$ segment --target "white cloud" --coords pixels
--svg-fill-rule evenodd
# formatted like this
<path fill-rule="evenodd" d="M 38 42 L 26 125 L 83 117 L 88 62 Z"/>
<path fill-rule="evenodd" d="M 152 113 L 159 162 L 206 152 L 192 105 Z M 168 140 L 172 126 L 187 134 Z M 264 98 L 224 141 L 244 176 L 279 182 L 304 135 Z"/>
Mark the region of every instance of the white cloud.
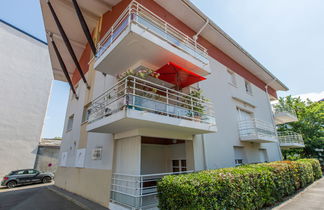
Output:
<path fill-rule="evenodd" d="M 324 91 L 320 92 L 315 93 L 317 92 L 315 92 L 302 94 L 294 96 L 295 97 L 300 97 L 303 101 L 304 99 L 304 101 L 308 99 L 312 101 L 318 101 L 324 98 Z"/>

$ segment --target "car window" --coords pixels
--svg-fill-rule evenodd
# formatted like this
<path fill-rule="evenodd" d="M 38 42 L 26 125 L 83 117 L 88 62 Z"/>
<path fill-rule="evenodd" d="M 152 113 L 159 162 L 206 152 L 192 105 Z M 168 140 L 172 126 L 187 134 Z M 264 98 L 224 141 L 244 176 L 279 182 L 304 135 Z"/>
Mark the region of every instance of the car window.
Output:
<path fill-rule="evenodd" d="M 38 172 L 35 170 L 28 170 L 28 174 L 36 174 Z"/>
<path fill-rule="evenodd" d="M 23 170 L 21 171 L 16 172 L 17 176 L 18 175 L 26 174 L 24 172 L 26 171 Z"/>

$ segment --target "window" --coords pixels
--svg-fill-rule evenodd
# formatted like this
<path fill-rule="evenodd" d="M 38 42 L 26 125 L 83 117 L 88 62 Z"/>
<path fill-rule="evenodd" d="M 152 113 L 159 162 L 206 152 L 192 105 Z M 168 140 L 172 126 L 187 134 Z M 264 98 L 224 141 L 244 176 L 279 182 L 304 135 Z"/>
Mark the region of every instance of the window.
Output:
<path fill-rule="evenodd" d="M 246 93 L 250 94 L 251 96 L 252 94 L 252 90 L 251 83 L 245 80 L 245 89 Z"/>
<path fill-rule="evenodd" d="M 90 105 L 86 105 L 83 110 L 82 121 L 82 123 L 87 122 L 89 118 L 89 116 L 91 113 L 91 109 L 89 109 Z"/>
<path fill-rule="evenodd" d="M 229 70 L 228 69 L 228 73 L 230 77 L 229 79 L 230 79 L 229 83 L 234 86 L 236 87 L 237 86 L 236 77 L 235 73 L 233 71 Z"/>
<path fill-rule="evenodd" d="M 234 156 L 235 164 L 236 166 L 240 165 L 245 164 L 245 154 L 244 147 L 242 147 L 234 146 Z"/>
<path fill-rule="evenodd" d="M 243 163 L 243 159 L 235 159 L 235 165 L 242 165 Z"/>
<path fill-rule="evenodd" d="M 98 147 L 94 149 L 93 148 L 92 155 L 92 160 L 101 160 L 102 156 L 102 147 Z"/>
<path fill-rule="evenodd" d="M 28 174 L 36 174 L 38 172 L 35 170 L 28 170 Z"/>
<path fill-rule="evenodd" d="M 68 120 L 67 127 L 66 131 L 67 130 L 68 131 L 72 130 L 73 125 L 74 115 L 71 115 Z"/>
<path fill-rule="evenodd" d="M 186 160 L 172 160 L 172 171 L 175 172 L 180 172 L 187 171 Z"/>
<path fill-rule="evenodd" d="M 21 171 L 19 171 L 14 174 L 20 175 L 24 174 L 25 171 L 23 170 Z"/>

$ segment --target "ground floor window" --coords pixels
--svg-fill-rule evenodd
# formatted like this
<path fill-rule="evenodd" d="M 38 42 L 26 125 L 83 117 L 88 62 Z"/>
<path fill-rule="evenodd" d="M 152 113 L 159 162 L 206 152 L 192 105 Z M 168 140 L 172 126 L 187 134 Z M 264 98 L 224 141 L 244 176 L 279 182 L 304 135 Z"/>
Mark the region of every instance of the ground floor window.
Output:
<path fill-rule="evenodd" d="M 234 155 L 235 165 L 241 165 L 246 163 L 246 157 L 245 157 L 246 155 L 245 154 L 244 147 L 242 147 L 234 146 Z"/>
<path fill-rule="evenodd" d="M 172 160 L 172 171 L 174 172 L 178 172 L 187 171 L 187 167 L 186 160 Z"/>

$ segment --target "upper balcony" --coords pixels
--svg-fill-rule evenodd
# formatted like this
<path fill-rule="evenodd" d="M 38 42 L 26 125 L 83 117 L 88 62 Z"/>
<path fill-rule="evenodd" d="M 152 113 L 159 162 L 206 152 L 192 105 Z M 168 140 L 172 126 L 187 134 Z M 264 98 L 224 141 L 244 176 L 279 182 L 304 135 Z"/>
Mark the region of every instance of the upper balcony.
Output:
<path fill-rule="evenodd" d="M 162 130 L 170 131 L 171 130 L 189 134 L 196 134 L 216 132 L 216 126 L 213 105 L 205 100 L 188 95 L 170 88 L 165 87 L 156 83 L 133 76 L 127 76 L 92 102 L 90 109 L 89 123 L 87 129 L 89 132 L 112 133 L 117 133 L 129 130 L 141 128 L 158 128 Z"/>
<path fill-rule="evenodd" d="M 254 142 L 259 143 L 276 142 L 277 140 L 276 134 L 274 126 L 270 123 L 263 121 L 255 119 L 251 119 L 249 120 L 243 120 L 239 121 L 238 126 L 239 124 L 239 130 L 240 140 L 243 141 Z"/>
<path fill-rule="evenodd" d="M 295 110 L 290 107 L 285 107 L 277 106 L 279 107 L 274 107 L 274 116 L 275 122 L 278 126 L 278 124 L 283 124 L 291 122 L 295 122 L 299 120 L 298 119 Z"/>
<path fill-rule="evenodd" d="M 206 75 L 211 72 L 209 64 L 207 49 L 202 46 L 191 38 L 140 4 L 133 0 L 130 4 L 113 25 L 98 44 L 98 48 L 94 68 L 99 71 L 112 75 L 115 75 L 126 70 L 132 65 L 140 62 L 144 62 L 149 64 L 156 69 L 162 66 L 166 63 L 173 62 L 191 71 L 201 75 Z"/>
<path fill-rule="evenodd" d="M 280 147 L 284 149 L 297 148 L 301 148 L 305 147 L 302 135 L 294 132 L 289 131 L 287 132 L 278 132 L 278 136 L 280 143 Z"/>

